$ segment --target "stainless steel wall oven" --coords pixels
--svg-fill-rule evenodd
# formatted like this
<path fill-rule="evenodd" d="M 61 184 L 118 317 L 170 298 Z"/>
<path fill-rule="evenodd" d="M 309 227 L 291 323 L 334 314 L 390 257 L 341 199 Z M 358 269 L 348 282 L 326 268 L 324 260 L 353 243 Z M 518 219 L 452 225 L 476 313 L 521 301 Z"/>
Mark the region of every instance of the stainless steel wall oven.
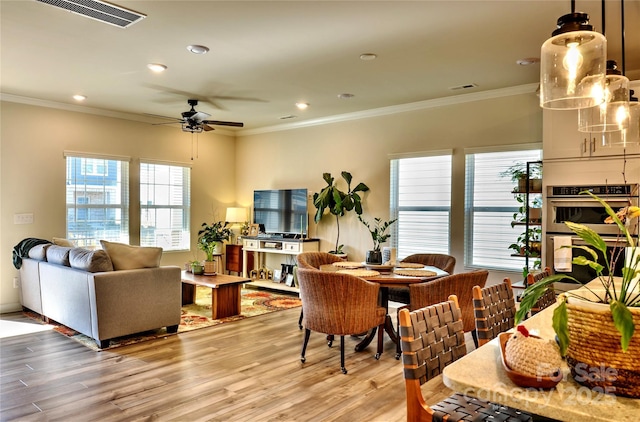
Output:
<path fill-rule="evenodd" d="M 584 241 L 574 234 L 563 222 L 569 221 L 586 225 L 598 233 L 607 244 L 609 257 L 615 249 L 624 251 L 625 239 L 620 238 L 618 227 L 614 224 L 607 224 L 603 221 L 608 217 L 604 207 L 590 196 L 579 192 L 587 191 L 591 192 L 603 199 L 616 211 L 630 205 L 638 206 L 638 184 L 625 184 L 627 185 L 593 186 L 548 186 L 546 202 L 546 229 L 545 262 L 557 273 L 565 273 L 582 282 L 587 282 L 596 277 L 595 271 L 585 266 L 559 264 L 558 244 L 569 242 L 573 245 L 587 245 Z M 618 257 L 614 271 L 614 275 L 620 275 L 625 257 Z M 587 252 L 578 248 L 570 249 L 571 259 L 581 255 L 587 257 Z M 638 224 L 637 219 L 629 228 L 630 232 L 637 236 L 638 230 Z M 600 263 L 604 261 L 600 255 Z"/>

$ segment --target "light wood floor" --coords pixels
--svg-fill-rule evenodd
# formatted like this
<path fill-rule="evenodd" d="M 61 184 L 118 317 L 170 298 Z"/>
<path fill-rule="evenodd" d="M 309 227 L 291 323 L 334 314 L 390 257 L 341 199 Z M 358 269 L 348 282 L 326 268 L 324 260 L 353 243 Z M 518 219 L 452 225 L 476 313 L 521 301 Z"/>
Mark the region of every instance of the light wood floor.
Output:
<path fill-rule="evenodd" d="M 358 339 L 346 338 L 346 376 L 339 369 L 339 340 L 329 349 L 322 334 L 312 333 L 304 365 L 299 360 L 303 334 L 297 325 L 300 309 L 291 309 L 102 352 L 95 352 L 53 331 L 39 332 L 0 339 L 0 420 L 62 421 L 167 421 L 406 421 L 404 384 L 400 362 L 394 358 L 394 345 L 386 338 L 384 352 L 380 360 L 374 360 L 375 340 L 365 352 L 357 353 L 352 350 Z M 438 379 L 424 390 L 429 403 L 434 403 L 451 394 Z M 34 324 L 20 313 L 2 315 L 1 319 Z"/>

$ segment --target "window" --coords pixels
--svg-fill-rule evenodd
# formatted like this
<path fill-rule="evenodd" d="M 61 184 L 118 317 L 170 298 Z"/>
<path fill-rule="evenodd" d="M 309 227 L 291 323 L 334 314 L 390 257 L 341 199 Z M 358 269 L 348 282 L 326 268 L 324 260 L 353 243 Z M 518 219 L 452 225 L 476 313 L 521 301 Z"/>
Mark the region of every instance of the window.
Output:
<path fill-rule="evenodd" d="M 397 248 L 398 259 L 402 259 L 407 256 L 416 253 L 438 253 L 449 254 L 449 235 L 451 196 L 451 152 L 441 155 L 395 159 L 391 160 L 391 215 L 399 220 L 392 226 L 393 234 L 393 243 Z"/>
<path fill-rule="evenodd" d="M 541 149 L 500 152 L 487 152 L 466 154 L 465 247 L 465 266 L 520 271 L 526 263 L 524 258 L 511 256 L 513 252 L 508 246 L 513 244 L 524 230 L 523 226 L 512 226 L 513 216 L 520 206 L 512 193 L 515 187 L 514 182 L 500 174 L 516 163 L 541 160 Z"/>
<path fill-rule="evenodd" d="M 98 246 L 101 239 L 118 242 L 129 243 L 129 220 L 128 215 L 129 203 L 128 180 L 129 164 L 127 160 L 77 156 L 66 154 L 66 191 L 67 237 L 79 246 Z"/>
<path fill-rule="evenodd" d="M 165 250 L 188 250 L 190 246 L 190 168 L 185 166 L 147 163 L 141 162 L 140 167 L 140 210 L 141 214 L 140 241 L 141 246 L 156 246 L 161 247 Z"/>

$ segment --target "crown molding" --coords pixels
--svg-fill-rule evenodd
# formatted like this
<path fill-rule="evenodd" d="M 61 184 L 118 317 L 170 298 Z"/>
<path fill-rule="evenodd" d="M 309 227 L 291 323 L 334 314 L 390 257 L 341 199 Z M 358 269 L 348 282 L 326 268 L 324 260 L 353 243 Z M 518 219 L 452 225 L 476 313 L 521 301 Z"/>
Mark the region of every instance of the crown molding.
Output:
<path fill-rule="evenodd" d="M 312 119 L 294 123 L 289 123 L 254 129 L 248 129 L 239 131 L 235 133 L 238 137 L 309 127 L 368 118 L 395 114 L 472 102 L 524 94 L 535 93 L 538 87 L 539 83 L 534 83 L 518 86 L 465 94 L 410 103 L 336 115 L 316 119 Z"/>
<path fill-rule="evenodd" d="M 330 116 L 291 123 L 282 124 L 260 128 L 235 131 L 227 131 L 216 128 L 216 132 L 220 134 L 240 137 L 323 125 L 415 111 L 498 98 L 526 94 L 535 93 L 539 83 L 534 83 L 518 86 L 458 95 L 404 104 Z M 113 111 L 88 107 L 8 94 L 0 92 L 0 100 L 4 101 L 51 108 L 115 118 L 147 123 L 158 123 L 158 119 L 151 116 Z"/>

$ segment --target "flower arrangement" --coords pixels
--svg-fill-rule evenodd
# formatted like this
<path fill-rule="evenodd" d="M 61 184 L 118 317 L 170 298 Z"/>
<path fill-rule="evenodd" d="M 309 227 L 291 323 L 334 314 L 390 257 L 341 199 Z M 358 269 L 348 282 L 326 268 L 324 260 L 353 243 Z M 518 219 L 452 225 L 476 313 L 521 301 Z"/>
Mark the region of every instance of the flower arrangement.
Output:
<path fill-rule="evenodd" d="M 608 215 L 604 223 L 616 224 L 620 231 L 619 236 L 626 242 L 626 247 L 617 247 L 607 254 L 607 246 L 602 238 L 595 231 L 584 225 L 570 222 L 564 223 L 590 246 L 565 246 L 571 248 L 579 248 L 587 252 L 593 259 L 582 256 L 573 259 L 572 264 L 590 267 L 596 271 L 597 277 L 604 288 L 603 292 L 587 288 L 598 299 L 589 301 L 600 303 L 609 304 L 615 328 L 621 335 L 620 344 L 623 351 L 627 351 L 635 327 L 629 307 L 640 308 L 640 246 L 638 246 L 638 235 L 633 236 L 629 229 L 634 219 L 640 216 L 640 207 L 628 206 L 616 212 L 602 199 L 590 192 L 580 192 L 590 195 L 604 207 Z M 556 274 L 545 278 L 526 288 L 521 299 L 520 307 L 516 314 L 516 324 L 522 321 L 543 293 L 555 282 L 566 279 L 581 283 L 567 274 Z M 560 302 L 553 314 L 553 328 L 557 335 L 561 353 L 565 356 L 569 343 L 568 318 L 566 300 L 571 291 L 560 296 Z M 614 283 L 613 269 L 619 259 L 625 259 L 621 283 Z M 604 255 L 604 265 L 598 263 L 597 251 Z"/>
<path fill-rule="evenodd" d="M 383 222 L 381 218 L 374 218 L 374 222 L 375 223 L 371 224 L 363 220 L 359 214 L 358 218 L 368 229 L 371 235 L 373 242 L 374 247 L 373 250 L 376 251 L 380 251 L 381 244 L 385 242 L 392 234 L 386 233 L 387 230 L 391 225 L 397 221 L 397 219 L 392 219 L 392 220 Z"/>
<path fill-rule="evenodd" d="M 213 261 L 213 256 L 216 246 L 218 243 L 229 239 L 232 233 L 231 229 L 228 222 L 218 221 L 208 225 L 206 222 L 202 224 L 201 228 L 198 232 L 198 247 L 206 253 L 207 257 L 206 261 Z"/>

